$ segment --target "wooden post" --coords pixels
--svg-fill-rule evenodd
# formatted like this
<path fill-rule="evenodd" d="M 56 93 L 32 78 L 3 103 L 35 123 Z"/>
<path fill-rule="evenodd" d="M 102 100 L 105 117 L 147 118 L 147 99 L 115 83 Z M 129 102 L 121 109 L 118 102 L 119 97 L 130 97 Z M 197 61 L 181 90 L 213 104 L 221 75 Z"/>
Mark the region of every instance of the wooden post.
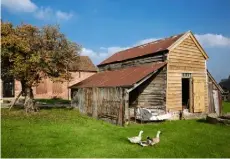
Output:
<path fill-rule="evenodd" d="M 86 114 L 86 108 L 87 104 L 86 106 L 86 100 L 87 100 L 86 96 L 87 90 L 86 92 L 87 88 L 82 88 L 82 96 L 83 94 L 82 99 L 82 104 L 81 102 L 82 106 L 82 113 L 85 114 Z"/>
<path fill-rule="evenodd" d="M 92 97 L 93 95 L 92 99 L 93 98 L 92 105 L 93 109 L 92 107 L 93 110 L 92 115 L 94 118 L 97 118 L 97 102 L 98 98 L 97 100 L 98 94 L 97 88 L 92 88 Z"/>
<path fill-rule="evenodd" d="M 213 87 L 212 83 L 208 83 L 208 88 L 209 86 L 208 91 L 208 96 L 209 100 L 208 98 L 209 102 L 208 100 L 209 105 L 208 103 L 209 110 L 208 113 L 214 113 L 215 111 L 214 101 L 213 94 Z"/>
<path fill-rule="evenodd" d="M 126 88 L 124 96 L 125 100 L 125 124 L 129 124 L 130 121 L 129 116 L 130 112 L 129 114 L 129 92 L 128 94 L 127 90 Z"/>
<path fill-rule="evenodd" d="M 121 88 L 119 89 L 120 95 L 120 102 L 119 106 L 118 119 L 118 125 L 121 125 L 122 127 L 123 123 L 123 111 L 124 113 L 123 109 L 124 111 L 123 107 L 124 109 L 123 104 L 123 89 Z"/>
<path fill-rule="evenodd" d="M 194 105 L 193 100 L 193 82 L 191 77 L 189 80 L 189 100 L 190 98 L 189 103 L 189 112 L 192 113 L 194 112 L 193 106 L 194 107 L 193 103 Z"/>
<path fill-rule="evenodd" d="M 222 95 L 218 89 L 219 102 L 219 115 L 222 115 Z"/>

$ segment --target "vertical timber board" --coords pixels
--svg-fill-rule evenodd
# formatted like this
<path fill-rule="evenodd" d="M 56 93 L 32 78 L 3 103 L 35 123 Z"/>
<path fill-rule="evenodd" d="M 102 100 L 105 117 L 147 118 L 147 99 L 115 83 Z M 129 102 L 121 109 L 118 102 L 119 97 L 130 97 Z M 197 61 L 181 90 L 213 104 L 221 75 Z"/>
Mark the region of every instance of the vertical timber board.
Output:
<path fill-rule="evenodd" d="M 84 103 L 85 99 L 84 95 L 85 93 L 84 92 L 84 88 L 81 88 L 81 96 L 80 97 L 81 103 L 80 108 L 81 106 L 81 112 L 84 113 Z"/>
<path fill-rule="evenodd" d="M 125 92 L 124 96 L 125 100 L 125 122 L 129 122 L 130 121 L 129 110 L 129 94 L 126 88 L 125 91 L 123 92 Z"/>
<path fill-rule="evenodd" d="M 82 114 L 84 111 L 84 103 L 83 105 L 84 101 L 84 92 L 83 88 L 79 88 L 78 94 L 78 98 L 79 104 L 78 103 L 79 109 L 79 110 Z"/>
<path fill-rule="evenodd" d="M 220 105 L 219 98 L 219 94 L 218 90 L 213 90 L 213 94 L 214 102 L 215 114 L 216 112 L 219 116 L 220 110 L 219 111 L 220 106 L 219 103 Z"/>
<path fill-rule="evenodd" d="M 93 100 L 93 88 L 90 88 L 89 98 L 90 112 L 91 116 L 93 113 L 93 103 L 94 105 Z"/>
<path fill-rule="evenodd" d="M 218 91 L 219 101 L 219 115 L 222 115 L 222 96 L 220 91 Z"/>
<path fill-rule="evenodd" d="M 194 76 L 193 81 L 193 89 L 194 105 L 194 112 L 204 112 L 205 110 L 205 90 L 204 92 L 205 88 L 205 82 L 202 80 L 196 79 Z"/>
<path fill-rule="evenodd" d="M 189 80 L 189 100 L 190 98 L 189 105 L 189 110 L 190 112 L 194 112 L 194 108 L 193 95 L 193 82 L 191 77 Z"/>
<path fill-rule="evenodd" d="M 88 88 L 85 88 L 85 113 L 87 114 L 89 111 L 89 106 L 88 101 L 89 103 L 88 96 L 88 91 L 89 93 Z"/>
<path fill-rule="evenodd" d="M 101 88 L 97 88 L 97 116 L 99 117 L 101 114 L 102 100 L 102 89 Z"/>
<path fill-rule="evenodd" d="M 93 95 L 92 106 L 92 116 L 95 118 L 97 118 L 97 111 L 98 99 L 98 95 L 97 88 L 92 88 L 92 95 L 93 93 L 92 97 Z"/>
<path fill-rule="evenodd" d="M 119 112 L 118 115 L 118 125 L 121 125 L 122 127 L 123 123 L 123 111 L 124 113 L 123 104 L 123 92 L 122 88 L 119 88 L 120 96 Z"/>
<path fill-rule="evenodd" d="M 213 84 L 209 82 L 209 87 L 208 91 L 209 99 L 209 113 L 211 113 L 215 112 L 214 109 L 215 111 L 214 107 L 214 103 L 213 92 Z"/>
<path fill-rule="evenodd" d="M 82 99 L 83 100 L 82 103 L 82 112 L 85 113 L 86 113 L 86 94 L 85 96 L 86 92 L 86 88 L 84 88 L 82 89 L 83 93 L 82 91 L 83 96 Z"/>

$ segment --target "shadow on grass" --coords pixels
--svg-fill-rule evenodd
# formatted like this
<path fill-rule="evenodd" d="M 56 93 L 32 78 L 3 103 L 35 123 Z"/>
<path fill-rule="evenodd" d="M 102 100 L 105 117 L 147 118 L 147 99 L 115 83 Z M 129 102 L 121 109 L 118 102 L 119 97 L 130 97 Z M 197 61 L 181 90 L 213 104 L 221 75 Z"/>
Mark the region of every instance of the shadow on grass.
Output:
<path fill-rule="evenodd" d="M 35 99 L 36 102 L 44 103 L 49 104 L 70 104 L 70 100 L 67 100 L 59 98 L 53 98 L 51 99 Z"/>
<path fill-rule="evenodd" d="M 130 122 L 138 124 L 158 124 L 166 122 L 166 120 L 162 120 L 161 122 L 161 120 L 151 121 L 142 121 L 138 119 L 134 120 L 136 119 L 133 117 L 131 117 L 130 120 Z"/>
<path fill-rule="evenodd" d="M 57 109 L 70 110 L 74 109 L 75 108 L 68 106 L 70 107 L 64 106 L 51 106 L 53 107 L 49 106 L 43 105 L 42 106 L 38 106 L 39 108 L 39 110 L 53 110 Z M 16 105 L 12 108 L 15 110 L 23 110 L 24 108 L 24 106 L 20 105 Z"/>
<path fill-rule="evenodd" d="M 209 122 L 207 122 L 207 120 L 203 118 L 204 119 L 200 119 L 196 120 L 197 122 L 204 123 L 208 123 L 209 124 Z"/>
<path fill-rule="evenodd" d="M 55 109 L 60 109 L 71 110 L 74 108 L 72 107 L 61 106 L 55 107 L 51 107 L 43 106 L 39 106 L 40 111 L 42 109 L 46 110 Z"/>
<path fill-rule="evenodd" d="M 205 119 L 198 119 L 197 122 L 203 123 L 211 125 L 222 125 L 220 126 L 225 125 L 224 123 L 220 122 L 210 122 Z"/>

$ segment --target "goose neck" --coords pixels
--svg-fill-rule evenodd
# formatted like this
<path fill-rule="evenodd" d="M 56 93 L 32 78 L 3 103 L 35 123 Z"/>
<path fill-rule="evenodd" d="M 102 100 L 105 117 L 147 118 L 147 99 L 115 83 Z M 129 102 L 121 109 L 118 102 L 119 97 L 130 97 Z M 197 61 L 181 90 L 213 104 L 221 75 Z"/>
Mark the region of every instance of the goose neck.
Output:
<path fill-rule="evenodd" d="M 160 132 L 158 132 L 156 136 L 156 138 L 159 138 L 160 134 Z"/>
<path fill-rule="evenodd" d="M 142 133 L 141 131 L 138 136 L 141 137 Z"/>

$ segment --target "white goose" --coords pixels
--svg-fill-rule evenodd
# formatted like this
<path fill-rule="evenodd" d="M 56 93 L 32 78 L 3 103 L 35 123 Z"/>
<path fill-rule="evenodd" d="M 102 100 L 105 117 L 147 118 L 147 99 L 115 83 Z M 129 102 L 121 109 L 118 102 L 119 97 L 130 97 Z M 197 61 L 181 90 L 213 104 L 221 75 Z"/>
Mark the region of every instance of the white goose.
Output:
<path fill-rule="evenodd" d="M 142 134 L 143 132 L 142 129 L 139 133 L 139 135 L 134 137 L 130 137 L 130 139 L 128 136 L 128 140 L 132 143 L 140 143 L 142 138 Z"/>
<path fill-rule="evenodd" d="M 158 131 L 156 137 L 151 139 L 152 141 L 151 145 L 154 145 L 160 142 L 160 135 L 161 131 Z"/>

